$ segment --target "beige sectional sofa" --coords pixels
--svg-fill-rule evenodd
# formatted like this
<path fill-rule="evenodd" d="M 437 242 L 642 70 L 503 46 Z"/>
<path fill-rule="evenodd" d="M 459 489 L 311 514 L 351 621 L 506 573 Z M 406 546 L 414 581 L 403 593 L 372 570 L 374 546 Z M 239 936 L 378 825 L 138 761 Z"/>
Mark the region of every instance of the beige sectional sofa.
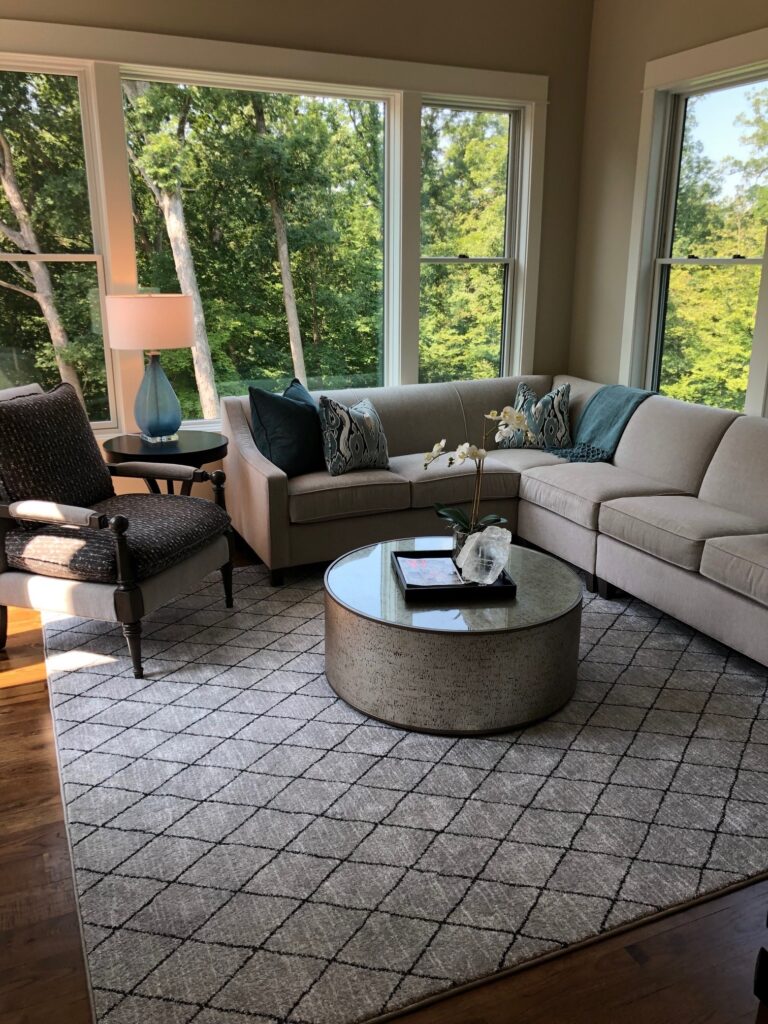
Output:
<path fill-rule="evenodd" d="M 598 581 L 619 587 L 764 664 L 768 664 L 768 420 L 654 396 L 642 403 L 631 417 L 611 463 L 569 463 L 548 452 L 527 449 L 493 450 L 486 461 L 483 510 L 504 514 L 516 535 L 584 569 L 591 587 Z M 250 432 L 248 398 L 225 398 L 222 404 L 223 431 L 231 440 L 225 464 L 228 480 L 228 509 L 237 530 L 272 570 L 329 559 L 370 541 L 442 532 L 432 506 L 435 502 L 468 503 L 472 494 L 474 466 L 448 466 L 444 459 L 424 471 L 422 454 L 444 436 L 449 449 L 467 439 L 478 442 L 486 411 L 513 403 L 518 383 L 523 380 L 540 394 L 565 381 L 571 382 L 571 423 L 575 425 L 587 399 L 601 385 L 573 377 L 541 375 L 490 380 L 328 392 L 347 405 L 369 396 L 381 417 L 390 452 L 390 469 L 358 472 L 335 478 L 324 472 L 289 479 L 257 450 Z"/>

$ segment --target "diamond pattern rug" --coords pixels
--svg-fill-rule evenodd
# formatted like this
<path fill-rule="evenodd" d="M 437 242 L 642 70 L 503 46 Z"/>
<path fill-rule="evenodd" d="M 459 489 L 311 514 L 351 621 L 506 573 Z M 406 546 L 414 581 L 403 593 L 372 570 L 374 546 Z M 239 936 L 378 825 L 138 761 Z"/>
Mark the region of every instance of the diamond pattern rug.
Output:
<path fill-rule="evenodd" d="M 236 570 L 236 608 L 224 609 L 219 580 L 212 579 L 145 620 L 146 680 L 134 680 L 120 633 L 107 624 L 69 618 L 49 621 L 46 628 L 47 663 L 82 920 L 97 1014 L 103 1024 L 276 1024 L 346 1024 L 370 1018 L 768 870 L 768 671 L 635 600 L 604 601 L 585 593 L 580 679 L 575 699 L 544 723 L 493 737 L 456 739 L 409 733 L 367 719 L 335 697 L 324 678 L 322 576 L 295 574 L 287 587 L 272 589 L 262 566 Z"/>

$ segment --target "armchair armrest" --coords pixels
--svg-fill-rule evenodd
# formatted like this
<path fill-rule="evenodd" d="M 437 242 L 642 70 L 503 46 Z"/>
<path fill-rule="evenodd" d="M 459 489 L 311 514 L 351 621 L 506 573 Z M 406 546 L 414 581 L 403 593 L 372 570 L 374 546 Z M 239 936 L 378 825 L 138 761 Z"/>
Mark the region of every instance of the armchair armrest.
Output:
<path fill-rule="evenodd" d="M 108 465 L 109 472 L 113 477 L 142 478 L 149 478 L 178 481 L 203 482 L 211 478 L 207 471 L 189 466 L 174 464 L 162 464 L 136 461 Z"/>
<path fill-rule="evenodd" d="M 0 506 L 0 514 L 5 518 L 55 525 L 103 529 L 109 525 L 109 518 L 105 515 L 87 508 L 40 500 L 23 500 L 6 505 Z"/>

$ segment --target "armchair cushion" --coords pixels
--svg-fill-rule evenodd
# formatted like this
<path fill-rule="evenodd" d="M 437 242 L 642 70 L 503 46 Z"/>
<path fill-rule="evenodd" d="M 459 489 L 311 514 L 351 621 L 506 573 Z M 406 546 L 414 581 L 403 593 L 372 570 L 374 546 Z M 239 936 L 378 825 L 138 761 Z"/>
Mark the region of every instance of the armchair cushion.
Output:
<path fill-rule="evenodd" d="M 9 502 L 32 499 L 46 500 L 65 505 L 90 507 L 114 494 L 110 475 L 101 455 L 86 414 L 73 388 L 65 383 L 47 393 L 20 395 L 0 402 L 0 496 Z"/>
<path fill-rule="evenodd" d="M 155 575 L 186 559 L 225 532 L 229 525 L 229 516 L 212 501 L 185 496 L 152 494 L 124 494 L 114 496 L 94 504 L 94 511 L 110 518 L 118 514 L 126 517 L 129 522 L 126 538 L 133 559 L 136 579 L 142 580 Z M 31 531 L 9 531 L 5 540 L 7 560 L 10 568 L 40 575 L 102 583 L 115 583 L 117 579 L 116 544 L 111 530 L 91 530 L 54 526 L 45 526 Z"/>

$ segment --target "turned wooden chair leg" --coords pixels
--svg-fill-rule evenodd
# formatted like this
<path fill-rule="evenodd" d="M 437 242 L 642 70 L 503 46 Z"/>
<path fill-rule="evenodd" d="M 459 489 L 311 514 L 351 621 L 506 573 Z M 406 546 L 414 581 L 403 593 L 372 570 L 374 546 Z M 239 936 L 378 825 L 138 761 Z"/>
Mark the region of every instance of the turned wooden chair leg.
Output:
<path fill-rule="evenodd" d="M 8 621 L 8 610 L 6 606 L 0 606 L 0 651 L 5 649 L 7 643 Z"/>
<path fill-rule="evenodd" d="M 123 623 L 122 628 L 130 653 L 135 678 L 140 679 L 144 677 L 141 653 L 141 621 L 129 623 Z"/>
<path fill-rule="evenodd" d="M 221 574 L 224 588 L 225 598 L 225 605 L 228 609 L 233 607 L 233 565 L 231 561 L 221 567 Z"/>

